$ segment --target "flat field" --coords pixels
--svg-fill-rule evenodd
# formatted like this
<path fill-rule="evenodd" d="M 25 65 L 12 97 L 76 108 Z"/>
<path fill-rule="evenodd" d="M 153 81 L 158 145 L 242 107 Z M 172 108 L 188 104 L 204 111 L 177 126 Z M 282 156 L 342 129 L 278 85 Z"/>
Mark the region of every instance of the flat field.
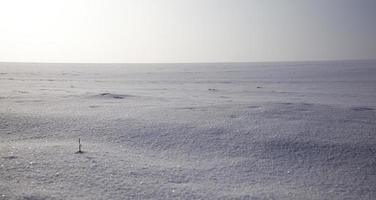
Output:
<path fill-rule="evenodd" d="M 334 61 L 329 62 L 187 64 L 68 64 L 0 63 L 0 200 L 24 199 L 29 200 L 60 199 L 82 200 L 101 199 L 286 199 L 355 199 L 376 199 L 376 61 Z M 81 138 L 83 154 L 74 154 L 78 149 L 78 138 Z"/>

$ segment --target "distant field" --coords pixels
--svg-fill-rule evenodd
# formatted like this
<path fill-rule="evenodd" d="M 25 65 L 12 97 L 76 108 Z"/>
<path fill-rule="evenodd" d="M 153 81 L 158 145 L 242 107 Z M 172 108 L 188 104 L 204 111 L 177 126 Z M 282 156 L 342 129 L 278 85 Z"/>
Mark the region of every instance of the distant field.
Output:
<path fill-rule="evenodd" d="M 0 63 L 0 200 L 17 199 L 35 200 L 52 199 L 253 199 L 374 199 L 376 195 L 376 61 L 335 61 L 329 62 L 184 64 L 64 64 Z M 84 154 L 74 154 L 78 149 L 78 137 L 82 142 Z"/>

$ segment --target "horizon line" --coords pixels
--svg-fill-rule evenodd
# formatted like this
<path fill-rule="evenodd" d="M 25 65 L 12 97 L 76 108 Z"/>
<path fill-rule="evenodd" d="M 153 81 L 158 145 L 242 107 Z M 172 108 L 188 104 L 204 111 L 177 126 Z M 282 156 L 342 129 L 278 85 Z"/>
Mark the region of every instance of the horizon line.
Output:
<path fill-rule="evenodd" d="M 11 64 L 18 64 L 16 63 L 23 64 L 236 64 L 257 63 L 290 63 L 309 63 L 330 62 L 347 62 L 372 61 L 376 61 L 376 57 L 375 59 L 333 59 L 311 60 L 292 60 L 260 61 L 216 61 L 210 62 L 212 61 L 204 62 L 43 62 L 45 61 L 40 62 L 36 62 L 32 61 L 33 62 L 23 61 L 0 61 L 0 64 L 8 63 Z"/>

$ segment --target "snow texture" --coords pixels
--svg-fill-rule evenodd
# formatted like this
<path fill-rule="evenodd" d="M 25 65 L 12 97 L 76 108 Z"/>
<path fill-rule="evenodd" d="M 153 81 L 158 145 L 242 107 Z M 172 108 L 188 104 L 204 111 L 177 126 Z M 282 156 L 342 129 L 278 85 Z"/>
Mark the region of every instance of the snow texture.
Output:
<path fill-rule="evenodd" d="M 0 63 L 0 200 L 95 199 L 316 199 L 376 199 L 376 61 L 336 61 L 329 62 L 191 64 L 56 64 Z M 84 153 L 77 154 L 79 137 Z"/>

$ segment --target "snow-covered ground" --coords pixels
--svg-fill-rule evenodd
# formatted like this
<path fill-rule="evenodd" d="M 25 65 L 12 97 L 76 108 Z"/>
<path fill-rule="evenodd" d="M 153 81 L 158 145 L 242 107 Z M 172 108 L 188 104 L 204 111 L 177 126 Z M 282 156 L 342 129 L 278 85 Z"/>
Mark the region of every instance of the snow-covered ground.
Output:
<path fill-rule="evenodd" d="M 17 199 L 33 200 L 58 199 L 277 199 L 376 199 L 376 61 L 339 61 L 335 62 L 200 64 L 45 64 L 0 63 L 0 200 Z M 85 154 L 76 154 L 80 137 Z"/>

